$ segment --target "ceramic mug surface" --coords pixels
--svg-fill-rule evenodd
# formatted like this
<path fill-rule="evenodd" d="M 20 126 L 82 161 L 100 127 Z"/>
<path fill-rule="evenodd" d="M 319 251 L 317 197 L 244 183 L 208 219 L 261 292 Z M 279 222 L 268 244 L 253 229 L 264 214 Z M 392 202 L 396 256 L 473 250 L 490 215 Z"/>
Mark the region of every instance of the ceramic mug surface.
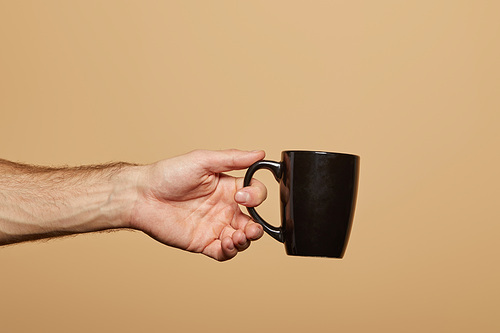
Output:
<path fill-rule="evenodd" d="M 281 216 L 281 224 L 278 228 L 265 221 L 254 208 L 248 208 L 249 213 L 255 221 L 262 225 L 265 231 L 275 239 L 284 243 L 287 255 L 312 256 L 338 258 L 343 258 L 349 237 L 354 214 L 358 184 L 359 166 L 360 156 L 342 153 L 311 151 L 283 151 L 280 162 L 266 160 L 258 161 L 248 168 L 244 181 L 244 186 L 248 186 L 255 172 L 260 169 L 268 169 L 273 173 L 280 186 Z"/>

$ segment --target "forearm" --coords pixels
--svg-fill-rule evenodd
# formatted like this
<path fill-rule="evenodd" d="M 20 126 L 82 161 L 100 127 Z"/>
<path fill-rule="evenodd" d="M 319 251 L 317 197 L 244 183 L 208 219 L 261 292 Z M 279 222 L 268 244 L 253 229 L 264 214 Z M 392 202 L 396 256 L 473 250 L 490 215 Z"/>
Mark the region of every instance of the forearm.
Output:
<path fill-rule="evenodd" d="M 0 160 L 0 245 L 36 239 L 79 233 L 129 227 L 130 213 L 136 199 L 137 167 L 123 163 L 107 165 L 71 168 L 49 168 L 28 166 Z"/>

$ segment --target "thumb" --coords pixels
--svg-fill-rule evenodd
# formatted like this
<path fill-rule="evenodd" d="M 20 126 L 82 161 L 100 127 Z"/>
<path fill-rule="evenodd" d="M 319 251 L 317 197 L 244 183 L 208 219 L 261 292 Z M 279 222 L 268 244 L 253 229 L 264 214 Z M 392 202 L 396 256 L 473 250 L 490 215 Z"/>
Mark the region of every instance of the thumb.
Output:
<path fill-rule="evenodd" d="M 233 149 L 228 150 L 214 151 L 207 151 L 203 152 L 202 163 L 207 170 L 217 173 L 248 168 L 249 166 L 265 157 L 265 152 L 261 150 L 251 151 L 245 151 Z"/>

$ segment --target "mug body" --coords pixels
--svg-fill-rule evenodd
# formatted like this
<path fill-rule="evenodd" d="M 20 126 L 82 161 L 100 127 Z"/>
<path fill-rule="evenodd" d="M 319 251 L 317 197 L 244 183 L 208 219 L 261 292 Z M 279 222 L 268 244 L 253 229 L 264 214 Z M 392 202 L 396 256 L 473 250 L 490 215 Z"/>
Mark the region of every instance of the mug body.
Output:
<path fill-rule="evenodd" d="M 359 168 L 359 156 L 340 153 L 305 151 L 282 151 L 280 190 L 282 229 L 286 251 L 290 255 L 342 258 L 347 245 L 354 213 L 357 191 Z"/>

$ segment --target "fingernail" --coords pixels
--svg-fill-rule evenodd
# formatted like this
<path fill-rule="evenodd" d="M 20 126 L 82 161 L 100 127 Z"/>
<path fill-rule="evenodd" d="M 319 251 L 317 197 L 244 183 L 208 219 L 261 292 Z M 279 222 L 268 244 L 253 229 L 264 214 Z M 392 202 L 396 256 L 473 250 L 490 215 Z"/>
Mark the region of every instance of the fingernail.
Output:
<path fill-rule="evenodd" d="M 228 244 L 228 248 L 229 250 L 233 250 L 234 249 L 234 245 L 232 241 L 230 242 L 232 243 Z"/>
<path fill-rule="evenodd" d="M 236 193 L 235 197 L 236 201 L 243 203 L 247 202 L 248 201 L 250 196 L 247 192 L 241 191 L 240 191 Z"/>

